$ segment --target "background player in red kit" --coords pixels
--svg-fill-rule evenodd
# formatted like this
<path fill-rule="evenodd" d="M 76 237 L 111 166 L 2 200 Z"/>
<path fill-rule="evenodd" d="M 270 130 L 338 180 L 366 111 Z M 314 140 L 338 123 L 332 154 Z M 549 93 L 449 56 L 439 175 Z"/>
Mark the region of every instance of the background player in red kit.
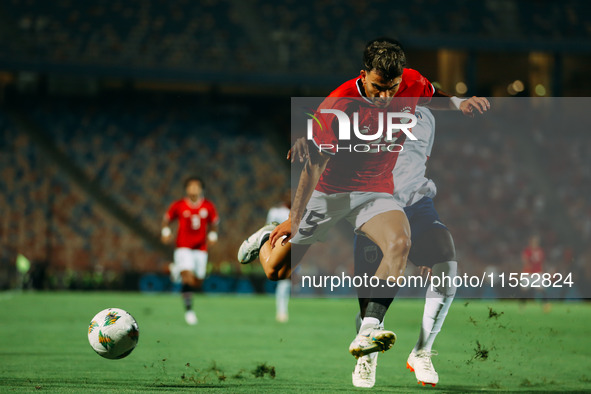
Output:
<path fill-rule="evenodd" d="M 536 273 L 542 273 L 545 256 L 544 250 L 540 246 L 540 237 L 535 235 L 530 238 L 528 246 L 522 251 L 523 272 L 531 274 Z"/>
<path fill-rule="evenodd" d="M 542 275 L 544 271 L 545 253 L 540 244 L 540 237 L 537 235 L 532 235 L 529 240 L 528 246 L 523 249 L 521 256 L 523 265 L 522 272 L 525 273 L 530 274 L 530 280 L 532 279 L 531 274 L 537 274 Z M 536 291 L 540 292 L 544 306 L 543 305 L 544 311 L 548 312 L 550 309 L 550 305 L 545 297 L 543 286 L 537 287 L 523 286 L 522 290 L 524 293 L 523 304 L 527 301 L 528 298 L 535 298 Z"/>
<path fill-rule="evenodd" d="M 193 325 L 197 323 L 197 318 L 192 306 L 192 293 L 194 289 L 200 287 L 206 274 L 207 255 L 207 247 L 216 243 L 218 238 L 217 229 L 219 218 L 214 204 L 203 197 L 204 183 L 199 177 L 190 177 L 185 181 L 184 186 L 186 197 L 172 204 L 163 218 L 162 225 L 162 242 L 167 243 L 171 241 L 172 234 L 169 224 L 175 220 L 179 220 L 174 257 L 174 264 L 170 274 L 177 282 L 179 274 L 182 281 L 182 296 L 186 308 L 185 319 L 188 324 Z"/>

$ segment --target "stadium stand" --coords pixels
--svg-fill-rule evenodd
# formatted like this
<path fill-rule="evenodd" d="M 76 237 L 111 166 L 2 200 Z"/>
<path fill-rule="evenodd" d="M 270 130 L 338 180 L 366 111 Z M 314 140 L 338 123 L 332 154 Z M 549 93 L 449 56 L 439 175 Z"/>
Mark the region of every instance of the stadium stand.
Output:
<path fill-rule="evenodd" d="M 590 3 L 584 0 L 546 1 L 524 0 L 519 8 L 513 2 L 490 0 L 483 2 L 422 0 L 410 4 L 382 0 L 373 2 L 296 0 L 281 2 L 258 0 L 254 2 L 237 2 L 221 0 L 167 2 L 155 0 L 115 1 L 97 0 L 73 5 L 71 1 L 11 0 L 0 5 L 0 18 L 4 25 L 0 34 L 13 39 L 0 40 L 3 57 L 12 61 L 38 61 L 56 64 L 69 64 L 167 69 L 172 70 L 186 69 L 219 73 L 269 70 L 308 74 L 334 69 L 345 72 L 359 67 L 359 51 L 367 37 L 381 34 L 400 37 L 408 44 L 435 47 L 495 43 L 505 48 L 529 41 L 568 43 L 586 42 L 591 34 L 591 22 L 582 16 L 591 13 Z M 329 52 L 331 56 L 317 56 Z"/>

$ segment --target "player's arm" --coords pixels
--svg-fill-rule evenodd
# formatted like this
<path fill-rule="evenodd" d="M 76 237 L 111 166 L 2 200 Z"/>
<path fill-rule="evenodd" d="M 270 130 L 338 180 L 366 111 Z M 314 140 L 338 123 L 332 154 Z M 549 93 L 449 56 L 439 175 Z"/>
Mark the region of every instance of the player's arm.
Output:
<path fill-rule="evenodd" d="M 208 228 L 209 230 L 207 235 L 207 239 L 210 246 L 212 246 L 216 244 L 218 240 L 218 230 L 219 226 L 218 221 L 214 221 L 216 222 L 211 223 Z"/>
<path fill-rule="evenodd" d="M 324 171 L 330 157 L 329 155 L 318 150 L 318 148 L 310 146 L 309 151 L 309 156 L 302 170 L 301 176 L 297 187 L 292 206 L 289 219 L 276 227 L 270 236 L 271 245 L 275 245 L 276 241 L 283 236 L 287 236 L 282 242 L 283 245 L 292 238 L 293 231 L 297 231 L 307 204 L 319 180 L 321 175 Z"/>
<path fill-rule="evenodd" d="M 213 203 L 209 204 L 208 211 L 209 211 L 208 218 L 208 228 L 207 241 L 210 246 L 212 246 L 216 244 L 218 240 L 218 234 L 219 222 L 220 220 L 218 214 L 217 209 Z"/>
<path fill-rule="evenodd" d="M 309 148 L 306 139 L 303 137 L 301 137 L 296 140 L 294 144 L 288 152 L 287 155 L 287 159 L 293 163 L 297 158 L 300 163 L 304 163 L 309 157 Z"/>
<path fill-rule="evenodd" d="M 464 115 L 472 117 L 475 108 L 481 115 L 489 109 L 490 109 L 490 103 L 487 98 L 474 96 L 466 99 L 462 99 L 451 95 L 439 89 L 434 89 L 433 98 L 439 98 L 436 100 L 432 100 L 426 107 L 437 110 L 460 110 Z"/>
<path fill-rule="evenodd" d="M 165 213 L 162 220 L 161 231 L 161 241 L 166 244 L 169 244 L 172 238 L 172 232 L 169 226 L 170 224 L 170 219 L 168 213 Z"/>

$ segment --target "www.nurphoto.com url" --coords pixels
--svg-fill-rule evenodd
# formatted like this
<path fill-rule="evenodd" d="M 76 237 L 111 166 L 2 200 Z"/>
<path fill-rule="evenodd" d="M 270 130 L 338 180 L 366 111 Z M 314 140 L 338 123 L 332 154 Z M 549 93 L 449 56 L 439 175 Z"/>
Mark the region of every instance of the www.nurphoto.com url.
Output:
<path fill-rule="evenodd" d="M 512 287 L 549 288 L 571 287 L 575 284 L 572 279 L 572 273 L 565 274 L 557 273 L 509 273 L 483 272 L 481 276 L 467 274 L 452 276 L 445 274 L 422 276 L 418 275 L 389 277 L 383 282 L 377 276 L 361 275 L 350 276 L 345 274 L 340 275 L 327 275 L 323 276 L 305 275 L 301 276 L 301 286 L 311 288 L 328 288 L 332 291 L 337 288 L 346 287 L 362 288 L 395 287 L 408 287 L 413 288 L 430 286 L 437 287 L 460 287 L 481 288 L 485 287 L 496 288 Z"/>

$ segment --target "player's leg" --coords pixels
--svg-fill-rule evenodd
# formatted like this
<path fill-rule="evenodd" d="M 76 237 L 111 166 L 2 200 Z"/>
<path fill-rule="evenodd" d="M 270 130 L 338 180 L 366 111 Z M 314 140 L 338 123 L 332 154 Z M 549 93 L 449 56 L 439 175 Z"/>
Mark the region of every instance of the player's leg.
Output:
<path fill-rule="evenodd" d="M 411 249 L 410 260 L 418 265 L 431 266 L 431 276 L 440 278 L 444 276 L 453 278 L 457 273 L 457 264 L 453 239 L 448 229 L 443 227 L 432 227 L 415 240 L 416 248 Z M 457 289 L 448 281 L 440 281 L 441 285 L 437 287 L 429 286 L 427 290 L 422 329 L 418 340 L 413 351 L 425 350 L 430 352 L 436 336 L 440 331 Z"/>
<path fill-rule="evenodd" d="M 185 308 L 185 319 L 188 324 L 193 325 L 197 323 L 197 320 L 192 308 L 193 289 L 196 284 L 194 272 L 195 265 L 194 263 L 192 250 L 188 248 L 177 248 L 174 253 L 175 269 L 180 272 L 182 288 L 181 289 L 181 294 Z"/>
<path fill-rule="evenodd" d="M 282 238 L 276 241 L 274 248 L 268 240 L 261 246 L 259 258 L 262 266 L 268 278 L 273 281 L 288 279 L 291 277 L 292 263 L 294 268 L 308 249 L 308 245 L 296 245 L 289 242 L 282 246 Z"/>
<path fill-rule="evenodd" d="M 362 235 L 356 235 L 354 241 L 354 275 L 357 277 L 373 277 L 383 257 L 383 255 L 379 247 L 372 241 L 368 238 Z M 368 289 L 361 288 L 357 288 L 359 307 L 359 312 L 358 316 L 360 316 L 359 325 L 355 328 L 359 333 L 360 323 L 364 316 L 369 301 L 368 294 Z"/>
<path fill-rule="evenodd" d="M 273 247 L 268 241 L 271 233 L 277 224 L 272 224 L 264 226 L 242 243 L 238 253 L 238 260 L 244 264 L 251 262 L 258 256 L 268 278 L 272 280 L 278 280 L 290 278 L 292 269 L 299 263 L 311 244 L 323 240 L 330 229 L 340 220 L 351 213 L 351 197 L 349 193 L 339 193 L 331 196 L 314 190 L 311 198 L 306 207 L 306 212 L 298 231 L 287 244 L 282 245 L 282 239 L 277 240 Z"/>
<path fill-rule="evenodd" d="M 208 254 L 207 252 L 200 250 L 191 250 L 193 265 L 193 271 L 182 271 L 181 276 L 186 279 L 183 285 L 183 297 L 186 308 L 185 317 L 186 322 L 190 325 L 194 325 L 198 323 L 198 320 L 195 312 L 193 308 L 193 294 L 196 290 L 200 290 L 206 275 Z"/>
<path fill-rule="evenodd" d="M 383 256 L 381 251 L 378 246 L 366 237 L 362 235 L 356 235 L 354 242 L 354 275 L 357 277 L 370 277 L 374 275 Z M 375 352 L 358 358 L 352 376 L 352 382 L 355 387 L 359 387 L 370 388 L 374 386 L 376 377 L 378 356 L 379 352 Z M 358 298 L 360 310 L 355 318 L 355 322 L 356 332 L 359 333 L 367 305 L 370 299 L 367 296 L 367 289 L 358 289 Z M 381 326 L 383 329 L 383 321 Z"/>
<path fill-rule="evenodd" d="M 207 272 L 208 254 L 206 251 L 198 250 L 193 250 L 194 270 L 194 281 L 195 285 L 194 286 L 196 290 L 201 290 Z"/>
<path fill-rule="evenodd" d="M 431 361 L 431 356 L 438 354 L 432 350 L 433 343 L 441 329 L 454 298 L 456 291 L 451 280 L 442 280 L 439 287 L 429 286 L 426 291 L 425 302 L 421 327 L 418 340 L 407 361 L 407 368 L 414 372 L 419 383 L 435 385 L 438 381 L 438 375 Z M 409 259 L 418 266 L 431 266 L 431 277 L 446 277 L 453 278 L 457 273 L 457 265 L 453 240 L 449 230 L 442 225 L 436 225 L 429 228 L 415 238 Z"/>
<path fill-rule="evenodd" d="M 290 297 L 291 285 L 291 279 L 285 279 L 277 282 L 276 293 L 276 318 L 278 322 L 288 322 L 288 305 Z"/>
<path fill-rule="evenodd" d="M 404 213 L 401 209 L 387 211 L 374 216 L 360 227 L 360 231 L 377 244 L 383 255 L 375 275 L 379 280 L 378 286 L 370 288 L 367 295 L 369 299 L 359 334 L 350 346 L 350 353 L 357 357 L 378 351 L 384 351 L 389 349 L 397 339 L 394 333 L 381 328 L 384 317 L 390 305 L 398 290 L 393 284 L 397 277 L 404 273 L 407 258 L 410 247 L 410 226 Z"/>
<path fill-rule="evenodd" d="M 290 278 L 292 267 L 295 267 L 301 259 L 309 247 L 309 245 L 301 245 L 288 242 L 282 245 L 282 239 L 277 240 L 273 248 L 269 241 L 269 236 L 277 224 L 272 224 L 264 226 L 250 237 L 243 242 L 238 253 L 238 260 L 243 264 L 247 264 L 253 261 L 258 256 L 264 271 L 268 278 L 275 281 Z"/>

